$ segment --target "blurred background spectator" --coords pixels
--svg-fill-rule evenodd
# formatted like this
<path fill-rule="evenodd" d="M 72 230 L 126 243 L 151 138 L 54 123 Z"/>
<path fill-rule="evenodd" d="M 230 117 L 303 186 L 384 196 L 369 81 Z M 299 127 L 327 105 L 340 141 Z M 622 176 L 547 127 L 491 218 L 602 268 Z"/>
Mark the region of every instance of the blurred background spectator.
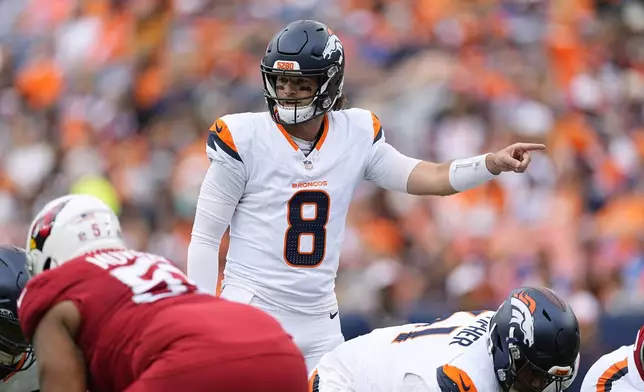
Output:
<path fill-rule="evenodd" d="M 620 335 L 600 326 L 604 317 L 644 313 L 644 4 L 634 0 L 172 0 L 0 0 L 0 195 L 0 241 L 22 245 L 31 215 L 48 200 L 70 191 L 100 194 L 120 213 L 128 242 L 134 247 L 162 253 L 184 267 L 199 187 L 208 164 L 205 154 L 206 130 L 217 117 L 232 112 L 265 110 L 258 62 L 270 37 L 288 21 L 303 18 L 321 19 L 338 33 L 347 51 L 346 89 L 352 106 L 370 109 L 380 116 L 390 142 L 405 154 L 438 162 L 494 150 L 517 140 L 547 143 L 548 152 L 537 155 L 527 175 L 506 174 L 483 187 L 451 197 L 415 197 L 379 190 L 367 183 L 357 190 L 350 214 L 337 287 L 345 322 L 363 329 L 414 319 L 423 319 L 455 309 L 496 308 L 511 288 L 526 284 L 547 285 L 568 297 L 582 324 L 590 363 L 601 353 L 601 344 L 614 346 L 613 334 L 632 342 L 636 328 Z"/>

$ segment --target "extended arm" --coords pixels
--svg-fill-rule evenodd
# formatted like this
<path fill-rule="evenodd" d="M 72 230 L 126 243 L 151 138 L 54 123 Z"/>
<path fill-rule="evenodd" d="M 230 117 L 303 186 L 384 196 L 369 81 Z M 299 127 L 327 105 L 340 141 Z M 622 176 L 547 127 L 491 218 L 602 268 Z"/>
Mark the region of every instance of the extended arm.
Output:
<path fill-rule="evenodd" d="M 452 194 L 475 187 L 493 178 L 498 172 L 492 173 L 489 168 L 492 165 L 488 163 L 492 154 L 486 154 L 466 159 L 462 159 L 441 163 L 436 163 L 423 161 L 418 164 L 410 174 L 407 183 L 407 192 L 416 195 L 438 195 L 443 196 Z"/>
<path fill-rule="evenodd" d="M 517 143 L 495 153 L 490 153 L 464 159 L 460 159 L 443 163 L 437 163 L 422 161 L 405 156 L 382 140 L 373 146 L 365 178 L 386 189 L 404 192 L 416 195 L 449 195 L 476 187 L 491 179 L 503 171 L 524 172 L 527 168 L 531 160 L 530 151 L 546 149 L 544 145 L 539 144 Z"/>

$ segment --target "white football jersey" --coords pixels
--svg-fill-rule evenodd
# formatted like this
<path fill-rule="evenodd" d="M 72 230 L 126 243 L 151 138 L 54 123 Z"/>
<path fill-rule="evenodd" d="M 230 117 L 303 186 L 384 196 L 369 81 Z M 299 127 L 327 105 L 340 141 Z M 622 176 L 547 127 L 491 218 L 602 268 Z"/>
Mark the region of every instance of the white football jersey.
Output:
<path fill-rule="evenodd" d="M 634 365 L 634 356 L 633 345 L 623 346 L 616 350 L 603 356 L 597 360 L 589 370 L 584 378 L 581 388 L 581 392 L 627 392 L 644 391 L 644 381 Z"/>
<path fill-rule="evenodd" d="M 33 363 L 28 369 L 22 371 L 11 373 L 0 380 L 0 392 L 33 392 L 39 390 L 38 372 L 37 363 Z"/>
<path fill-rule="evenodd" d="M 207 149 L 209 160 L 215 160 L 238 173 L 245 181 L 245 190 L 231 220 L 230 239 L 223 285 L 236 285 L 246 288 L 262 299 L 282 308 L 310 314 L 334 311 L 337 307 L 334 286 L 349 205 L 356 186 L 364 179 L 377 181 L 383 174 L 381 154 L 387 147 L 380 121 L 372 112 L 360 109 L 349 109 L 325 114 L 321 136 L 307 157 L 283 127 L 273 122 L 268 112 L 233 114 L 222 117 L 214 123 L 209 134 Z M 397 176 L 393 188 L 404 188 L 409 174 L 418 161 L 407 158 L 404 170 L 408 176 Z"/>
<path fill-rule="evenodd" d="M 413 324 L 377 329 L 370 333 L 344 343 L 324 356 L 313 373 L 312 380 L 319 375 L 320 391 L 331 390 L 349 390 L 365 392 L 390 392 L 403 390 L 403 380 L 408 373 L 419 376 L 430 391 L 452 390 L 496 392 L 499 388 L 495 375 L 492 359 L 488 351 L 487 340 L 488 325 L 495 312 L 491 311 L 480 312 L 458 312 L 429 324 Z M 324 383 L 333 384 L 325 389 Z"/>

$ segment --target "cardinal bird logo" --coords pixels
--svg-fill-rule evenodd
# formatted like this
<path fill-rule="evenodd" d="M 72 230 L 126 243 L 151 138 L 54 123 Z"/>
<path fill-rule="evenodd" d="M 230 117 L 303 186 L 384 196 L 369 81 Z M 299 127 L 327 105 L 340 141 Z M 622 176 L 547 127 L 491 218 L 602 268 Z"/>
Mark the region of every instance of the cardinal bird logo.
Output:
<path fill-rule="evenodd" d="M 68 202 L 69 201 L 65 201 L 54 206 L 49 210 L 37 221 L 32 230 L 30 244 L 30 250 L 38 249 L 38 250 L 42 251 L 45 242 L 50 235 L 55 219 Z"/>

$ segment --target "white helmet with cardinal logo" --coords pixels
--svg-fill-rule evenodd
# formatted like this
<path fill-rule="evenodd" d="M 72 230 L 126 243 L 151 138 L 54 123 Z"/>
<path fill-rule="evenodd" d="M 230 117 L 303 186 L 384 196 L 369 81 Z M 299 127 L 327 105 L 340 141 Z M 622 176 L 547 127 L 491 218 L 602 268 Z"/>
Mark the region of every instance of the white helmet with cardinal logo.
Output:
<path fill-rule="evenodd" d="M 44 271 L 58 266 L 76 257 L 95 250 L 104 249 L 125 249 L 119 220 L 111 208 L 94 196 L 84 195 L 67 195 L 49 202 L 36 216 L 30 225 L 26 248 L 28 255 L 28 263 L 31 274 L 36 275 Z"/>

